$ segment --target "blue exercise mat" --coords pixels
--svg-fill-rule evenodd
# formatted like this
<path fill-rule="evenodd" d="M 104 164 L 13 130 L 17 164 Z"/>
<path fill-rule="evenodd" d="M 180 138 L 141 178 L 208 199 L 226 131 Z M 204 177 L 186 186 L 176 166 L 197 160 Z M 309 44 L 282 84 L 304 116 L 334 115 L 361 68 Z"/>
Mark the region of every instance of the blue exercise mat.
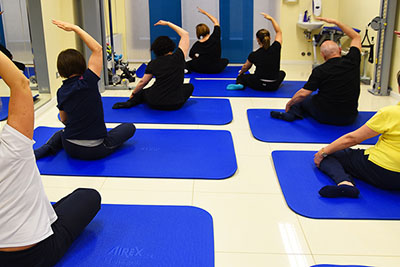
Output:
<path fill-rule="evenodd" d="M 6 120 L 8 118 L 8 114 L 9 104 L 10 97 L 0 97 L 0 121 Z M 33 96 L 33 100 L 35 101 L 39 96 L 39 94 L 37 94 Z"/>
<path fill-rule="evenodd" d="M 195 124 L 218 125 L 222 125 L 230 123 L 233 119 L 231 106 L 228 99 L 217 99 L 195 98 L 191 98 L 185 103 L 183 107 L 178 110 L 166 111 L 150 109 L 145 103 L 128 109 L 112 109 L 113 103 L 126 101 L 129 98 L 115 97 L 103 97 L 104 116 L 105 122 L 109 123 L 120 122 L 146 123 L 165 124 Z"/>
<path fill-rule="evenodd" d="M 194 87 L 193 96 L 223 97 L 257 97 L 280 98 L 290 98 L 306 83 L 303 81 L 283 81 L 281 87 L 276 91 L 258 91 L 247 87 L 243 90 L 227 90 L 226 88 L 228 84 L 234 84 L 236 80 L 207 80 L 191 79 L 191 83 L 192 83 Z"/>
<path fill-rule="evenodd" d="M 227 66 L 223 72 L 215 74 L 209 74 L 193 72 L 185 74 L 185 78 L 236 78 L 241 68 L 241 66 Z M 145 68 L 146 70 L 147 65 L 143 63 L 137 70 L 136 73 L 137 77 L 142 78 L 145 73 Z M 248 73 L 250 72 L 245 72 Z"/>
<path fill-rule="evenodd" d="M 222 179 L 230 177 L 235 173 L 237 166 L 232 137 L 230 131 L 214 130 L 193 130 L 159 129 L 138 129 L 133 137 L 114 153 L 104 159 L 88 161 L 73 159 L 68 156 L 64 150 L 60 151 L 57 155 L 39 159 L 37 163 L 40 173 L 46 175 L 87 176 L 122 177 L 175 178 L 202 179 Z M 41 147 L 59 128 L 39 127 L 34 130 L 35 148 Z"/>
<path fill-rule="evenodd" d="M 209 267 L 214 266 L 214 252 L 213 223 L 211 215 L 207 212 L 199 208 L 186 206 L 155 206 L 133 205 L 109 205 L 103 204 L 98 214 L 77 239 L 61 260 L 56 266 L 89 267 L 139 266 L 144 267 L 165 266 L 184 267 L 188 266 Z"/>
<path fill-rule="evenodd" d="M 367 122 L 376 112 L 359 112 L 358 118 L 352 125 L 344 126 L 338 126 L 322 124 L 310 117 L 290 122 L 272 118 L 270 116 L 270 111 L 273 109 L 248 109 L 247 112 L 249 123 L 253 136 L 260 141 L 278 143 L 330 143 L 343 135 L 348 133 L 357 129 Z M 378 136 L 370 139 L 365 140 L 362 144 L 375 144 L 378 140 Z"/>
<path fill-rule="evenodd" d="M 295 212 L 306 217 L 318 219 L 360 219 L 383 220 L 400 220 L 400 192 L 388 191 L 382 190 L 372 186 L 357 179 L 356 184 L 360 191 L 360 195 L 358 199 L 343 198 L 324 198 L 319 195 L 318 191 L 324 186 L 334 184 L 333 180 L 319 170 L 315 165 L 313 161 L 316 151 L 273 151 L 272 156 L 276 172 L 280 185 L 288 206 Z"/>

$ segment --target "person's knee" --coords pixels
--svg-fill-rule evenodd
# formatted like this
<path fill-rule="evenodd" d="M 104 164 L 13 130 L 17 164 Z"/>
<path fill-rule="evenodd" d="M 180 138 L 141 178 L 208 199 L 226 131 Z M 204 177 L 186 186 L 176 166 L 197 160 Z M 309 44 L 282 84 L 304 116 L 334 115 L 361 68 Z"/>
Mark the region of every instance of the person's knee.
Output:
<path fill-rule="evenodd" d="M 78 188 L 72 193 L 76 194 L 80 194 L 85 201 L 90 203 L 93 208 L 94 206 L 97 210 L 97 212 L 100 208 L 101 204 L 101 197 L 100 193 L 96 190 L 91 188 Z"/>

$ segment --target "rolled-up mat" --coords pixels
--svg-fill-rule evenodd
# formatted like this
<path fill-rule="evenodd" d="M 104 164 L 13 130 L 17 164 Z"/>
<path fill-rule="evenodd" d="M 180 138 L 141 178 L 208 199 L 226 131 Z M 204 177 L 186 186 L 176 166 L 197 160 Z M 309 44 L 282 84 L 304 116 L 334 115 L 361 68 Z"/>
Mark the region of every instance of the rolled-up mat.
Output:
<path fill-rule="evenodd" d="M 253 136 L 260 141 L 279 143 L 330 143 L 343 135 L 355 130 L 365 124 L 376 112 L 359 112 L 358 118 L 356 120 L 353 124 L 345 126 L 339 126 L 322 124 L 310 117 L 290 122 L 269 117 L 272 109 L 248 109 L 247 112 L 249 123 Z M 379 137 L 373 137 L 362 142 L 362 144 L 375 144 Z M 285 110 L 277 110 L 282 112 Z"/>
<path fill-rule="evenodd" d="M 166 124 L 194 124 L 217 125 L 222 125 L 230 123 L 233 119 L 231 106 L 229 99 L 217 99 L 195 98 L 190 98 L 179 110 L 164 111 L 151 109 L 147 104 L 141 104 L 128 109 L 112 109 L 113 104 L 117 102 L 124 102 L 129 98 L 115 97 L 103 97 L 104 118 L 106 123 L 120 123 L 124 122 L 143 123 Z"/>
<path fill-rule="evenodd" d="M 77 239 L 56 266 L 74 266 L 87 267 L 100 266 L 104 267 L 125 266 L 139 266 L 144 267 L 165 266 L 184 267 L 188 266 L 209 267 L 214 266 L 214 252 L 213 223 L 211 215 L 207 212 L 199 208 L 187 206 L 157 206 L 135 205 L 109 205 L 103 204 L 98 214 Z"/>
<path fill-rule="evenodd" d="M 272 156 L 277 176 L 284 196 L 288 206 L 295 212 L 300 215 L 311 218 L 320 219 L 358 219 L 381 220 L 400 220 L 400 192 L 382 190 L 356 179 L 356 185 L 360 191 L 359 198 L 355 199 L 345 198 L 325 198 L 320 196 L 318 192 L 323 186 L 334 184 L 333 180 L 319 170 L 315 165 L 313 161 L 314 155 L 317 151 L 273 151 Z"/>
<path fill-rule="evenodd" d="M 237 166 L 232 137 L 230 131 L 216 130 L 138 129 L 133 137 L 124 144 L 115 152 L 107 157 L 102 159 L 89 161 L 79 160 L 70 158 L 63 149 L 54 156 L 49 156 L 36 161 L 41 175 L 89 176 L 112 177 L 134 177 L 167 178 L 206 179 L 222 179 L 230 177 L 236 172 Z M 39 127 L 34 130 L 35 148 L 41 147 L 59 128 Z"/>
<path fill-rule="evenodd" d="M 306 83 L 303 81 L 284 81 L 279 89 L 275 91 L 258 91 L 251 88 L 247 87 L 243 90 L 227 90 L 226 87 L 230 84 L 234 84 L 236 80 L 209 80 L 191 79 L 190 83 L 192 83 L 194 87 L 193 96 L 218 97 L 255 97 L 278 98 L 290 98 Z"/>

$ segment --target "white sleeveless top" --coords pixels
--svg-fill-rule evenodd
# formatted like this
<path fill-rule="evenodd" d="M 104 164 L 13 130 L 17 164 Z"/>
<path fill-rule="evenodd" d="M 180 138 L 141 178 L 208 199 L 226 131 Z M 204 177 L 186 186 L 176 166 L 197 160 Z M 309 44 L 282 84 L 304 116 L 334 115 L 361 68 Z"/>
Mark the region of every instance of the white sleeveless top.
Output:
<path fill-rule="evenodd" d="M 6 123 L 0 135 L 0 248 L 25 246 L 37 243 L 45 239 L 52 234 L 51 224 L 57 220 L 57 216 L 44 191 L 40 175 L 36 163 L 32 147 L 34 142 L 7 124 Z"/>

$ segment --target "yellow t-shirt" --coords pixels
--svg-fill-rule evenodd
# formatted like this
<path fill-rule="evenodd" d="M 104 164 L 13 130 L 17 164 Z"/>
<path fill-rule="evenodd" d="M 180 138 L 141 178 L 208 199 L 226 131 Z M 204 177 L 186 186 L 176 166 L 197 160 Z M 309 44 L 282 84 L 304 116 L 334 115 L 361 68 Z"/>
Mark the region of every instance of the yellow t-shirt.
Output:
<path fill-rule="evenodd" d="M 369 155 L 369 160 L 381 167 L 391 171 L 400 172 L 400 102 L 396 106 L 388 106 L 381 109 L 369 120 L 365 123 L 369 128 L 381 134 L 377 143 L 372 147 L 366 150 L 364 154 Z"/>

